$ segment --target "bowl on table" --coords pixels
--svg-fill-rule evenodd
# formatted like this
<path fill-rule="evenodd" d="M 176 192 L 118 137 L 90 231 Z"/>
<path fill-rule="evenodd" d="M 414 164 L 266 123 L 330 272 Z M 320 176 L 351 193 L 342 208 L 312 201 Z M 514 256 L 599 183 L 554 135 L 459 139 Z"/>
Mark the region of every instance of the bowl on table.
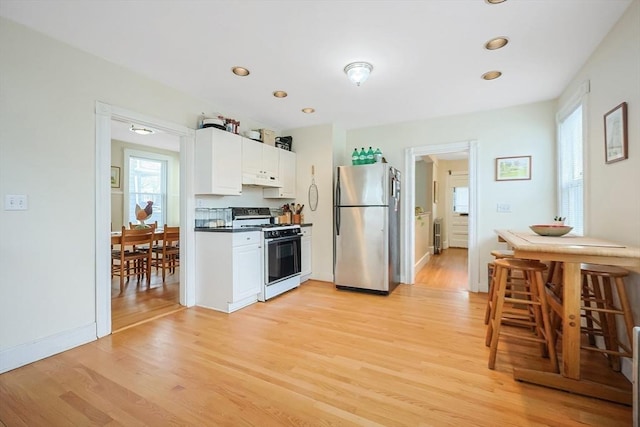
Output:
<path fill-rule="evenodd" d="M 574 228 L 570 226 L 550 224 L 547 225 L 543 224 L 538 225 L 531 225 L 529 228 L 537 234 L 543 236 L 553 236 L 557 237 L 565 235 Z"/>

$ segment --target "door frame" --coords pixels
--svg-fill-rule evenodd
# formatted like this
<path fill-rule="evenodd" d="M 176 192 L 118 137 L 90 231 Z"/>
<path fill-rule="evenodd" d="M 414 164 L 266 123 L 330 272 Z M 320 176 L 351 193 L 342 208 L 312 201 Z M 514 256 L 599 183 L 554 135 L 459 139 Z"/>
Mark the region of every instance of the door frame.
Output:
<path fill-rule="evenodd" d="M 95 199 L 96 215 L 95 220 L 96 306 L 96 336 L 99 338 L 111 334 L 111 292 L 110 249 L 111 196 L 110 179 L 111 147 L 111 120 L 130 121 L 161 130 L 170 134 L 180 137 L 180 238 L 181 256 L 180 281 L 180 304 L 189 307 L 195 305 L 195 279 L 193 273 L 195 269 L 195 232 L 187 225 L 194 223 L 195 198 L 193 194 L 193 178 L 195 131 L 187 127 L 101 102 L 95 101 L 95 171 Z"/>
<path fill-rule="evenodd" d="M 415 243 L 415 223 L 413 219 L 415 207 L 415 163 L 418 157 L 464 151 L 469 153 L 469 237 L 468 260 L 468 291 L 479 292 L 479 270 L 478 223 L 477 197 L 478 193 L 478 175 L 477 171 L 478 153 L 478 143 L 475 139 L 466 141 L 405 148 L 405 166 L 406 176 L 404 188 L 405 197 L 402 198 L 402 232 L 403 240 L 402 244 L 404 256 L 403 271 L 402 275 L 403 283 L 413 284 L 415 280 L 415 273 L 414 269 L 415 259 L 414 247 Z"/>

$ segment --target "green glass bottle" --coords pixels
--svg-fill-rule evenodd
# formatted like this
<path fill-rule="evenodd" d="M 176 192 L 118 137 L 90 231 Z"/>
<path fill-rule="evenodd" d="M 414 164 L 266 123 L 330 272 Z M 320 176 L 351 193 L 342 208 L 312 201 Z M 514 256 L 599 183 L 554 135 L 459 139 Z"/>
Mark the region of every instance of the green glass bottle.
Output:
<path fill-rule="evenodd" d="M 366 164 L 366 159 L 367 155 L 365 150 L 364 147 L 361 147 L 361 149 L 359 153 L 359 165 L 363 165 Z"/>
<path fill-rule="evenodd" d="M 354 150 L 351 157 L 352 161 L 352 165 L 358 165 L 359 163 L 359 155 L 357 149 L 354 149 Z"/>
<path fill-rule="evenodd" d="M 374 152 L 371 146 L 370 146 L 367 152 L 367 158 L 366 163 L 368 164 L 372 164 L 375 162 L 374 157 Z"/>

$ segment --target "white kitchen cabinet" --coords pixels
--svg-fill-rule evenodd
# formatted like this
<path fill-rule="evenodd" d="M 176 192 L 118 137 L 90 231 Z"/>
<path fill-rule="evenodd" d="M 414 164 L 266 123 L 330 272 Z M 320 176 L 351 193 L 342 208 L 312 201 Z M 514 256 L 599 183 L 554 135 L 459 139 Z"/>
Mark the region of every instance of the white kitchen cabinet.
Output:
<path fill-rule="evenodd" d="M 263 143 L 246 138 L 242 138 L 242 184 L 276 187 L 281 185 L 278 175 L 279 171 L 279 149 Z"/>
<path fill-rule="evenodd" d="M 300 281 L 303 282 L 309 279 L 311 275 L 312 271 L 312 265 L 311 261 L 312 257 L 312 226 L 304 226 L 300 228 L 302 233 L 301 242 L 301 276 Z"/>
<path fill-rule="evenodd" d="M 277 149 L 279 157 L 279 174 L 278 172 L 281 187 L 263 189 L 263 198 L 283 198 L 292 199 L 296 197 L 296 164 L 297 162 L 296 153 L 287 150 Z"/>
<path fill-rule="evenodd" d="M 194 176 L 194 194 L 242 195 L 242 136 L 214 128 L 204 128 L 196 130 Z"/>
<path fill-rule="evenodd" d="M 196 232 L 196 305 L 228 313 L 235 311 L 258 301 L 258 296 L 262 283 L 262 258 L 261 237 L 259 231 L 251 232 Z"/>

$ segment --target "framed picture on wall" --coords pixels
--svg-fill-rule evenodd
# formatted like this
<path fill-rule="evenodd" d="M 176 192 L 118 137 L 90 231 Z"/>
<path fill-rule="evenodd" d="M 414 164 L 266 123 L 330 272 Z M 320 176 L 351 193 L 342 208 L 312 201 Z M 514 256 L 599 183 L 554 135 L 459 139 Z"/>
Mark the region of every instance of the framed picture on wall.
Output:
<path fill-rule="evenodd" d="M 111 188 L 120 188 L 120 167 L 112 166 L 111 167 Z"/>
<path fill-rule="evenodd" d="M 627 116 L 627 103 L 623 102 L 605 114 L 604 118 L 605 132 L 605 162 L 608 164 L 623 160 L 628 158 Z"/>
<path fill-rule="evenodd" d="M 495 166 L 496 170 L 495 180 L 498 181 L 523 180 L 531 180 L 531 156 L 519 156 L 517 157 L 506 157 L 496 158 L 496 162 Z"/>

